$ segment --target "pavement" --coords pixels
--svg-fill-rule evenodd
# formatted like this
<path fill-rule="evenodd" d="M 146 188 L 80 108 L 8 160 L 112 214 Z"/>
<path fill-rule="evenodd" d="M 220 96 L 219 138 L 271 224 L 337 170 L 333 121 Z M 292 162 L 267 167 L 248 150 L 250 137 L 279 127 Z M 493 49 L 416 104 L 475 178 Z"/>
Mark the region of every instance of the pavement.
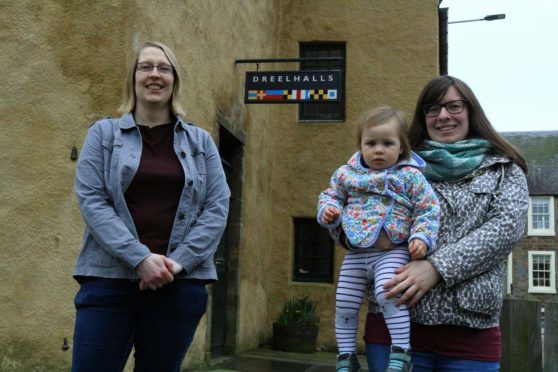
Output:
<path fill-rule="evenodd" d="M 316 352 L 309 354 L 305 354 L 284 352 L 267 349 L 258 349 L 239 354 L 235 356 L 225 356 L 217 358 L 211 361 L 210 366 L 199 369 L 189 369 L 182 372 L 199 372 L 204 371 L 241 372 L 329 372 L 334 371 L 335 367 L 336 354 L 328 352 Z M 366 365 L 366 361 L 364 355 L 359 355 L 359 361 L 362 367 L 362 372 L 367 372 Z"/>

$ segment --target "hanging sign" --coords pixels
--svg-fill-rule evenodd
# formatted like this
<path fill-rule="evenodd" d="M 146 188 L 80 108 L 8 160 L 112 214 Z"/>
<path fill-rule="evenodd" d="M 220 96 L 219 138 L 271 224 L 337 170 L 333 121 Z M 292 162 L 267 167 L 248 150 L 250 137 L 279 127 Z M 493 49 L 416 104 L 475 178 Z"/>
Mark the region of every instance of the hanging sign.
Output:
<path fill-rule="evenodd" d="M 340 101 L 342 95 L 341 70 L 323 70 L 319 71 L 307 70 L 302 71 L 278 71 L 246 72 L 245 95 L 245 103 L 312 103 L 335 102 Z"/>

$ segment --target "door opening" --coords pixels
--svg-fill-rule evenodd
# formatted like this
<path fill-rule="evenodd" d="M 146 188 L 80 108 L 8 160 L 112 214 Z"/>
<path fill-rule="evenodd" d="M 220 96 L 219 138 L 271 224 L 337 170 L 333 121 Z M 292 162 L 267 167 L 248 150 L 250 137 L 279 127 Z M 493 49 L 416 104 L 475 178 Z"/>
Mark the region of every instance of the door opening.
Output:
<path fill-rule="evenodd" d="M 226 228 L 215 255 L 215 262 L 219 281 L 212 286 L 211 330 L 211 357 L 217 357 L 224 354 L 233 354 L 235 350 L 237 309 L 238 297 L 238 270 L 241 222 L 242 167 L 243 161 L 243 143 L 224 127 L 219 125 L 219 151 L 231 193 L 228 219 Z"/>

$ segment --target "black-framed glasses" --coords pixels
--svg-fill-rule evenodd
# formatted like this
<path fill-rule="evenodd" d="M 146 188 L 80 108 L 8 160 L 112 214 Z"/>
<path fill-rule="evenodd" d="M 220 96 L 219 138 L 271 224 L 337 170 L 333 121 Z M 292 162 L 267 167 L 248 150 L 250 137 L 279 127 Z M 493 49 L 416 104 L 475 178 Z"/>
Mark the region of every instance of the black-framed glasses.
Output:
<path fill-rule="evenodd" d="M 147 62 L 143 62 L 141 63 L 137 63 L 136 69 L 139 71 L 144 72 L 152 72 L 155 67 L 159 73 L 166 74 L 171 74 L 174 72 L 174 68 L 172 65 L 166 64 L 155 65 L 151 63 Z"/>
<path fill-rule="evenodd" d="M 466 100 L 452 100 L 454 101 L 449 101 L 443 104 L 427 104 L 423 106 L 423 112 L 426 117 L 437 117 L 440 113 L 442 108 L 445 108 L 448 113 L 453 114 L 457 114 L 461 113 L 464 109 L 466 105 Z"/>

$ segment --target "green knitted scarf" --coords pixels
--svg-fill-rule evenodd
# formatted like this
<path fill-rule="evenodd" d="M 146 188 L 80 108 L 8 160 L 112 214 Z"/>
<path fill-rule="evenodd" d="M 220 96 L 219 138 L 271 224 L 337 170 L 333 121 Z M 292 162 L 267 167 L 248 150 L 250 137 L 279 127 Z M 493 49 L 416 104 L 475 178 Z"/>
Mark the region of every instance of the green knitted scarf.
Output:
<path fill-rule="evenodd" d="M 487 141 L 482 139 L 469 139 L 450 144 L 427 140 L 424 141 L 425 148 L 416 152 L 427 162 L 424 173 L 426 178 L 431 181 L 456 181 L 469 174 L 479 167 L 486 157 L 491 148 L 491 144 Z"/>

